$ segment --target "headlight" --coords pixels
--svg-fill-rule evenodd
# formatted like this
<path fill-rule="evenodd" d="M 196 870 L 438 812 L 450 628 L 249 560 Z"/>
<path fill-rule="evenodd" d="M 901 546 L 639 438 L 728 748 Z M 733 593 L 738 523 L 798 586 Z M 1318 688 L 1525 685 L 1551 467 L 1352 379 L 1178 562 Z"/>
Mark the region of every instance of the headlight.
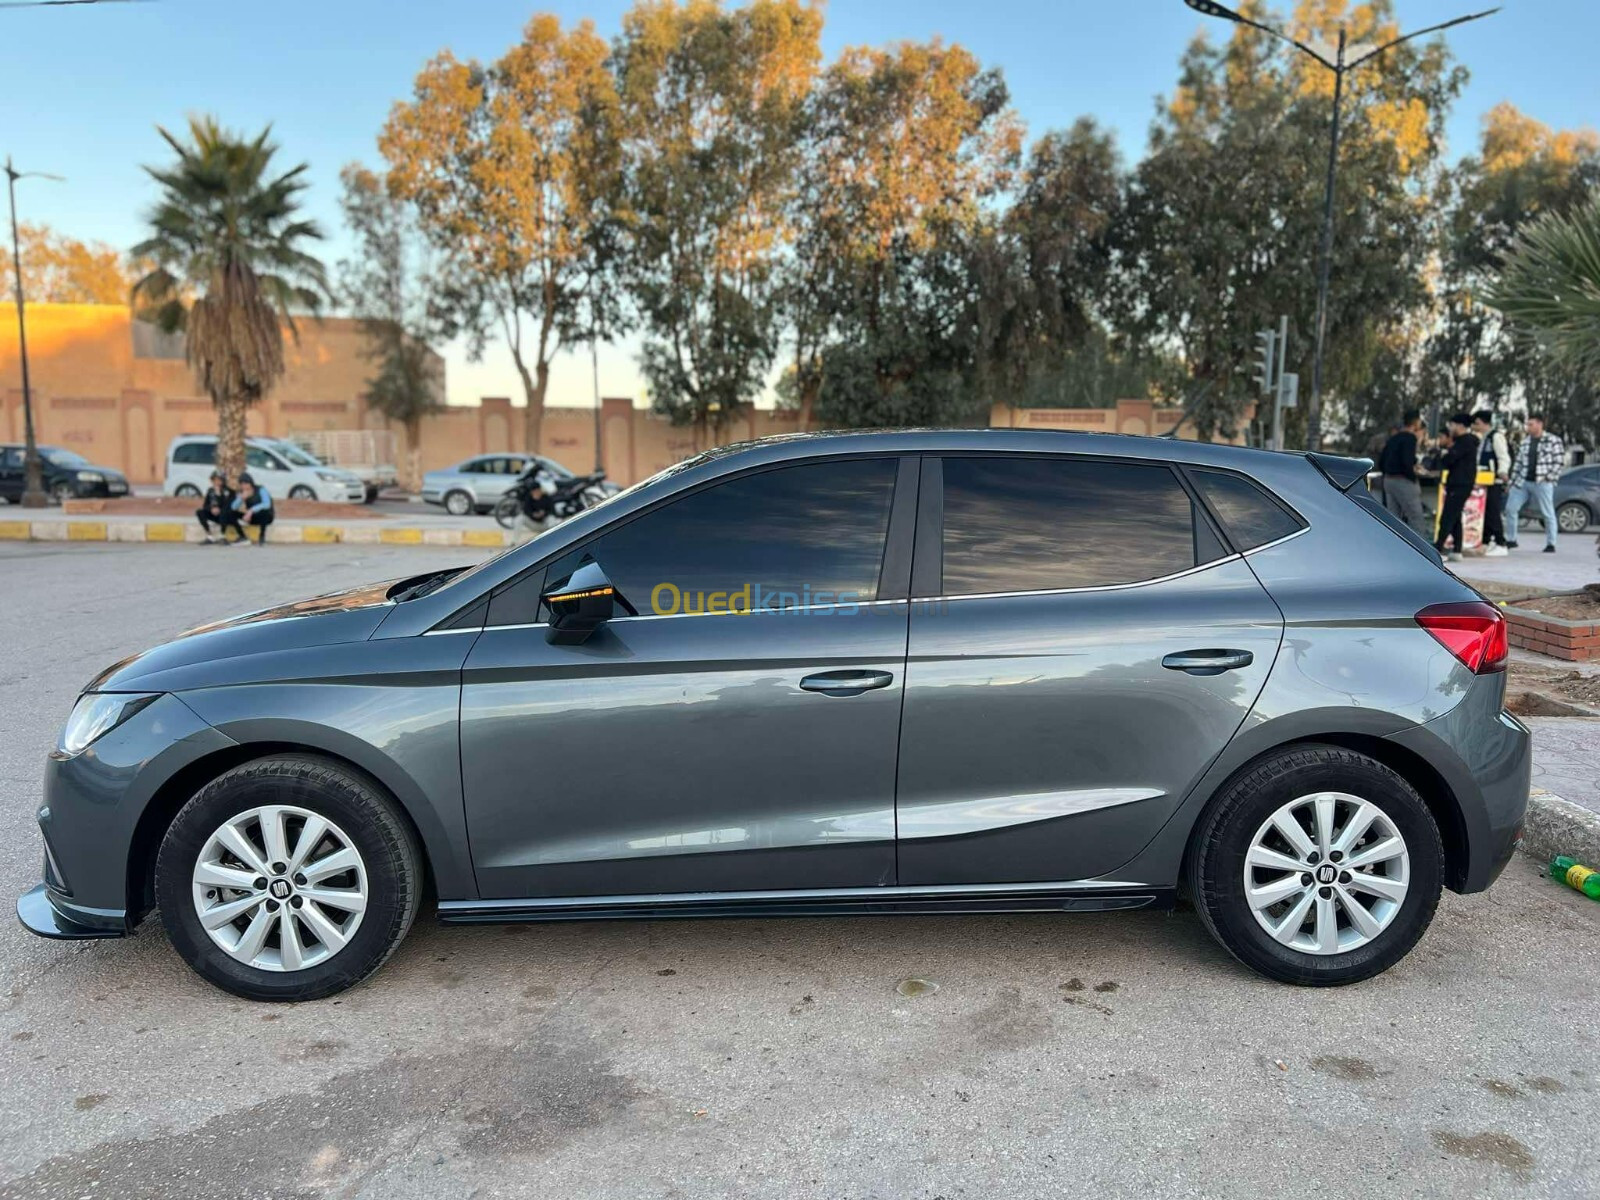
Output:
<path fill-rule="evenodd" d="M 89 693 L 80 697 L 61 733 L 59 748 L 63 754 L 74 757 L 98 739 L 157 698 L 157 694 L 113 693 Z"/>
<path fill-rule="evenodd" d="M 334 472 L 318 470 L 316 473 L 319 479 L 328 482 L 344 482 L 344 476 Z"/>
<path fill-rule="evenodd" d="M 103 473 L 94 471 L 78 471 L 76 477 L 80 482 L 91 483 L 99 483 L 104 482 L 105 478 Z"/>

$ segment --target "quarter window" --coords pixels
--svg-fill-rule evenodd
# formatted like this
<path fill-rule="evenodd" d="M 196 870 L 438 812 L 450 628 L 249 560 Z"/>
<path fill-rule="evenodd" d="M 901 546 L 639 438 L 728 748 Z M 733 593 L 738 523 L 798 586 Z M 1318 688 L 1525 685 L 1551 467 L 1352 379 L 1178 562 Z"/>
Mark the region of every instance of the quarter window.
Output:
<path fill-rule="evenodd" d="M 605 533 L 551 565 L 547 579 L 557 582 L 591 554 L 639 613 L 720 611 L 726 608 L 779 609 L 838 603 L 860 603 L 876 599 L 897 464 L 892 458 L 815 463 L 754 473 L 691 494 Z"/>
<path fill-rule="evenodd" d="M 1193 470 L 1192 477 L 1203 498 L 1220 520 L 1237 550 L 1244 551 L 1287 536 L 1302 527 L 1302 522 L 1254 482 L 1242 476 L 1207 470 Z"/>
<path fill-rule="evenodd" d="M 1197 555 L 1194 505 L 1171 469 L 1162 465 L 1055 458 L 996 456 L 944 458 L 943 595 L 963 595 L 1123 585 L 1179 573 L 1218 555 L 1210 538 Z"/>
<path fill-rule="evenodd" d="M 173 463 L 187 465 L 212 465 L 215 460 L 215 443 L 185 443 L 176 447 L 173 453 Z"/>

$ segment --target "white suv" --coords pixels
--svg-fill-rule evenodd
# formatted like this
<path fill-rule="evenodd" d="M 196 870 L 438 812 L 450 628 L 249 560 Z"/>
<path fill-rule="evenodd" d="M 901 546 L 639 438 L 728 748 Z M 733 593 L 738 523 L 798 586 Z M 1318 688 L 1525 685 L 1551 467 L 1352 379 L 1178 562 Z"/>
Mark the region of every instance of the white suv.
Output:
<path fill-rule="evenodd" d="M 365 484 L 352 472 L 325 464 L 295 444 L 273 438 L 253 437 L 246 439 L 246 467 L 258 484 L 265 487 L 275 500 L 288 499 L 359 503 L 365 500 Z M 164 492 L 170 495 L 199 498 L 206 491 L 215 462 L 216 435 L 188 435 L 175 438 L 168 449 Z"/>

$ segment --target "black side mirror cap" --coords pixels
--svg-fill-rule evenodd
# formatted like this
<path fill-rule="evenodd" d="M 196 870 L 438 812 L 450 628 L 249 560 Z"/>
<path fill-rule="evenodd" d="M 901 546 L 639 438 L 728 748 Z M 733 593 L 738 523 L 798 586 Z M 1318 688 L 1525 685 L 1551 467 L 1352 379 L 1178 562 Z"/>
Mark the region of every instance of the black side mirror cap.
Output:
<path fill-rule="evenodd" d="M 542 598 L 550 613 L 546 640 L 552 644 L 572 645 L 584 643 L 605 622 L 617 614 L 637 615 L 637 611 L 617 590 L 598 562 L 587 557 L 570 575 L 549 587 Z"/>

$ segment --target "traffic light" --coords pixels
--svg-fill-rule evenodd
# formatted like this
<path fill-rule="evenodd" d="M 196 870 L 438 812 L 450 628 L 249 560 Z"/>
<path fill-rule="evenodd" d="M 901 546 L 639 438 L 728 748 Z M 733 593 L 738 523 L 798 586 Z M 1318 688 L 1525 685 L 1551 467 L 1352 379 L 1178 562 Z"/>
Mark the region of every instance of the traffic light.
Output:
<path fill-rule="evenodd" d="M 1252 377 L 1262 395 L 1271 394 L 1275 385 L 1276 346 L 1277 334 L 1271 330 L 1261 330 L 1256 333 L 1257 349 L 1252 371 Z"/>

